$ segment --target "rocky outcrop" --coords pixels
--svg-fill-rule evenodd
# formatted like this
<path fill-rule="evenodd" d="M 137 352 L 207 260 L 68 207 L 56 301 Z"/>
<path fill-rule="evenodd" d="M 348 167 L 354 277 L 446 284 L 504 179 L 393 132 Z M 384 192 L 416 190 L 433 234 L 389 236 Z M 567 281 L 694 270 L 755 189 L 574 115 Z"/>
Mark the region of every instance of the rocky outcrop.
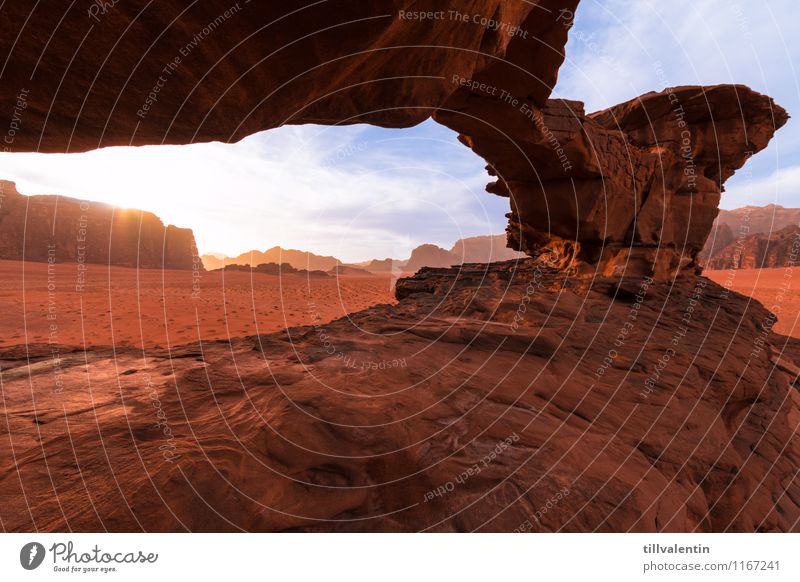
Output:
<path fill-rule="evenodd" d="M 371 272 L 362 268 L 346 265 L 342 265 L 331 269 L 328 273 L 333 276 L 356 277 L 371 277 L 375 275 Z"/>
<path fill-rule="evenodd" d="M 720 210 L 705 246 L 699 257 L 701 263 L 705 265 L 711 260 L 716 259 L 730 244 L 756 234 L 766 234 L 764 238 L 791 225 L 800 226 L 800 208 L 786 208 L 779 205 L 771 204 L 764 206 L 747 206 L 733 210 Z"/>
<path fill-rule="evenodd" d="M 405 266 L 404 270 L 408 272 L 415 272 L 423 267 L 448 267 L 452 265 L 459 264 L 457 258 L 449 251 L 436 245 L 430 244 L 424 244 L 415 248 Z"/>
<path fill-rule="evenodd" d="M 451 254 L 458 259 L 454 264 L 471 263 L 489 263 L 506 261 L 526 257 L 523 253 L 515 251 L 507 246 L 507 241 L 505 235 L 486 235 L 459 239 L 450 250 Z"/>
<path fill-rule="evenodd" d="M 50 195 L 22 196 L 13 182 L 0 181 L 0 259 L 46 262 L 70 262 L 146 268 L 185 269 L 203 269 L 197 254 L 194 236 L 191 230 L 164 225 L 158 217 L 149 212 L 117 208 L 103 204 Z"/>
<path fill-rule="evenodd" d="M 435 245 L 429 244 L 420 245 L 413 250 L 410 258 L 403 266 L 402 270 L 409 273 L 413 273 L 424 267 L 446 267 L 468 263 L 489 263 L 525 257 L 525 255 L 509 248 L 506 243 L 506 237 L 502 235 L 487 235 L 459 239 L 449 251 Z"/>
<path fill-rule="evenodd" d="M 87 150 L 109 145 L 180 144 L 214 140 L 234 142 L 250 134 L 289 123 L 370 123 L 390 127 L 408 127 L 424 121 L 459 88 L 458 79 L 485 75 L 511 78 L 540 104 L 546 100 L 555 82 L 568 29 L 557 21 L 561 10 L 574 8 L 579 0 L 469 0 L 449 3 L 438 0 L 369 0 L 361 2 L 238 2 L 211 0 L 189 6 L 173 0 L 165 0 L 156 7 L 139 1 L 119 2 L 98 11 L 84 4 L 56 12 L 42 7 L 6 3 L 0 11 L 0 53 L 3 57 L 3 102 L 14 103 L 21 88 L 26 90 L 26 108 L 10 149 L 20 151 L 62 152 Z"/>
<path fill-rule="evenodd" d="M 225 257 L 221 259 L 213 255 L 203 255 L 202 260 L 207 270 L 213 270 L 232 265 L 242 265 L 255 267 L 262 264 L 272 263 L 279 264 L 287 264 L 297 269 L 328 271 L 340 265 L 341 261 L 333 256 L 321 256 L 310 252 L 291 249 L 285 249 L 277 246 L 265 251 L 259 251 L 255 250 L 243 253 L 236 257 Z"/>
<path fill-rule="evenodd" d="M 401 273 L 407 261 L 388 258 L 384 259 L 375 259 L 361 263 L 355 265 L 375 274 L 386 274 Z"/>
<path fill-rule="evenodd" d="M 330 275 L 325 271 L 315 270 L 310 271 L 295 268 L 291 265 L 287 263 L 280 264 L 274 263 L 264 263 L 256 266 L 232 264 L 227 265 L 221 268 L 226 272 L 240 272 L 255 273 L 276 276 L 282 276 L 297 275 L 305 277 L 322 278 L 326 278 Z"/>
<path fill-rule="evenodd" d="M 0 353 L 4 386 L 0 430 L 12 431 L 14 448 L 0 447 L 0 466 L 15 468 L 0 475 L 0 517 L 6 531 L 501 531 L 716 532 L 797 531 L 800 523 L 800 441 L 799 342 L 770 332 L 775 317 L 758 304 L 700 277 L 680 277 L 672 287 L 644 279 L 575 280 L 541 262 L 516 262 L 427 271 L 398 285 L 399 304 L 378 306 L 331 323 L 235 340 L 148 351 L 146 360 L 136 349 L 61 353 L 62 394 L 54 394 L 49 347 L 25 346 Z"/>
<path fill-rule="evenodd" d="M 706 268 L 715 270 L 795 267 L 800 259 L 800 226 L 791 225 L 771 233 L 760 233 L 736 239 L 719 251 L 704 264 Z"/>
<path fill-rule="evenodd" d="M 403 0 L 312 4 L 294 0 L 277 4 L 205 2 L 186 7 L 177 2 L 160 2 L 157 8 L 124 1 L 105 8 L 73 9 L 60 13 L 7 2 L 0 10 L 0 55 L 5 55 L 1 93 L 7 102 L 20 104 L 6 147 L 12 151 L 74 152 L 104 146 L 237 140 L 252 133 L 290 123 L 369 123 L 391 127 L 408 127 L 431 117 L 460 133 L 462 141 L 487 160 L 498 181 L 489 190 L 510 197 L 509 241 L 512 247 L 535 256 L 544 246 L 557 251 L 572 267 L 619 276 L 624 268 L 665 278 L 681 268 L 693 268 L 715 216 L 723 183 L 786 122 L 787 114 L 769 98 L 742 86 L 680 87 L 648 95 L 588 116 L 578 101 L 549 100 L 578 0 L 475 0 L 457 3 Z"/>
<path fill-rule="evenodd" d="M 539 113 L 529 107 L 519 111 L 491 97 L 466 95 L 448 109 L 435 113 L 436 119 L 462 132 L 461 140 L 490 163 L 490 169 L 499 179 L 488 190 L 511 198 L 512 209 L 508 230 L 510 246 L 534 255 L 544 246 L 579 259 L 587 271 L 619 276 L 626 269 L 664 279 L 682 267 L 694 267 L 716 215 L 723 184 L 752 154 L 765 148 L 775 131 L 787 121 L 788 115 L 770 99 L 743 86 L 675 87 L 659 93 L 651 93 L 601 112 L 586 115 L 580 102 L 551 99 Z M 523 138 L 510 140 L 507 136 L 528 117 L 530 128 Z M 466 114 L 476 115 L 490 122 L 473 128 Z"/>

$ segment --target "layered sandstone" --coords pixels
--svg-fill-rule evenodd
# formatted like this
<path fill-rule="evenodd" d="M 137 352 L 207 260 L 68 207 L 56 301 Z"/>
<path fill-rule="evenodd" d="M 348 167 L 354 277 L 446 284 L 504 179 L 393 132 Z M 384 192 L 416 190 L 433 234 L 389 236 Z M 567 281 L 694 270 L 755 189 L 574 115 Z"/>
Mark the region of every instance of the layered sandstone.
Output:
<path fill-rule="evenodd" d="M 0 351 L 5 393 L 0 428 L 13 434 L 14 449 L 0 447 L 0 466 L 14 468 L 0 475 L 0 516 L 6 531 L 501 531 L 716 532 L 797 531 L 800 523 L 800 441 L 799 342 L 770 332 L 775 317 L 758 304 L 702 278 L 683 276 L 671 288 L 648 279 L 598 279 L 588 285 L 542 263 L 514 262 L 427 271 L 398 285 L 401 303 L 370 308 L 334 322 L 235 340 L 148 350 L 125 349 L 61 352 L 62 393 L 54 393 L 49 347 L 28 346 Z"/>
<path fill-rule="evenodd" d="M 137 210 L 122 209 L 98 203 L 51 195 L 22 196 L 13 182 L 0 181 L 0 259 L 33 261 L 90 263 L 143 268 L 188 269 L 203 270 L 197 254 L 194 236 L 190 229 L 167 226 L 154 214 Z"/>
<path fill-rule="evenodd" d="M 716 215 L 724 182 L 755 153 L 763 149 L 789 116 L 774 101 L 743 86 L 719 86 L 711 87 L 679 87 L 644 95 L 631 101 L 587 116 L 580 101 L 550 100 L 540 112 L 525 103 L 507 103 L 493 96 L 468 94 L 435 115 L 436 119 L 461 132 L 461 140 L 490 163 L 491 172 L 499 178 L 488 190 L 511 198 L 511 211 L 508 231 L 510 246 L 534 255 L 545 245 L 590 264 L 587 271 L 619 276 L 626 269 L 666 277 L 683 267 L 694 267 Z M 472 115 L 489 122 L 475 125 Z"/>

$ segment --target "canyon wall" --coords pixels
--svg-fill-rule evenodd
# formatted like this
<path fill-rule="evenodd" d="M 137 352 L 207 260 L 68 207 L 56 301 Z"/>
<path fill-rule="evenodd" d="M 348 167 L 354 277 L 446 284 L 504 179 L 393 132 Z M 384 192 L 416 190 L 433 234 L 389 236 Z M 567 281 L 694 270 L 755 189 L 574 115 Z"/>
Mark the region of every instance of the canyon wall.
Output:
<path fill-rule="evenodd" d="M 188 269 L 203 269 L 198 259 L 194 236 L 191 230 L 164 225 L 158 217 L 149 212 L 116 208 L 104 204 L 51 195 L 22 196 L 13 182 L 0 181 L 0 259 L 46 262 L 71 262 L 145 268 Z"/>
<path fill-rule="evenodd" d="M 800 225 L 800 208 L 787 208 L 774 204 L 762 206 L 747 206 L 732 210 L 720 210 L 704 248 L 698 258 L 703 265 L 711 265 L 717 257 L 723 253 L 730 254 L 728 246 L 735 242 L 751 239 L 746 246 L 752 246 L 752 242 L 758 239 L 767 239 L 772 234 L 792 225 L 796 226 Z M 764 236 L 751 238 L 751 234 Z"/>
<path fill-rule="evenodd" d="M 704 263 L 706 268 L 716 270 L 743 269 L 779 268 L 796 266 L 800 257 L 800 226 L 790 225 L 774 232 L 758 233 L 743 237 L 738 237 L 717 252 Z"/>

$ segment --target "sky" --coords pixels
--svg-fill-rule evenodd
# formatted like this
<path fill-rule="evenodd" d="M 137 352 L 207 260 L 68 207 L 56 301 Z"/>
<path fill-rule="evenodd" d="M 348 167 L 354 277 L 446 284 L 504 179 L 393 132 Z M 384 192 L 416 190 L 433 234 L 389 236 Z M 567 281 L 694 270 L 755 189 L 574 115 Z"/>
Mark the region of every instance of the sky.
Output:
<path fill-rule="evenodd" d="M 407 257 L 415 246 L 428 242 L 448 248 L 460 237 L 503 233 L 509 201 L 486 193 L 485 162 L 461 145 L 452 131 L 429 120 L 413 129 L 393 130 L 366 126 L 324 127 L 315 125 L 284 127 L 256 134 L 238 143 L 105 149 L 83 154 L 0 154 L 0 178 L 15 180 L 22 194 L 59 194 L 152 211 L 166 223 L 194 229 L 200 253 L 217 252 L 233 256 L 249 250 L 279 246 L 335 256 L 346 261 Z M 791 113 L 797 112 L 769 146 L 728 182 L 721 206 L 727 208 L 774 203 L 800 207 L 800 87 L 794 62 L 800 63 L 800 39 L 796 29 L 800 8 L 794 0 L 581 0 L 554 96 L 585 101 L 587 112 L 598 110 L 650 91 L 681 84 L 742 83 L 771 96 Z"/>

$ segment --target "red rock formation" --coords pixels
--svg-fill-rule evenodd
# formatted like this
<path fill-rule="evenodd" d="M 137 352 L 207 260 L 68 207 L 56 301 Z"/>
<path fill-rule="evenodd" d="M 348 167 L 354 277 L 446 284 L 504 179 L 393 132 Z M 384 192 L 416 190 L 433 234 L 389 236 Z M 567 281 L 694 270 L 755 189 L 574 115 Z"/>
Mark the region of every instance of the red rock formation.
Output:
<path fill-rule="evenodd" d="M 680 87 L 646 95 L 587 117 L 580 102 L 551 99 L 540 114 L 531 108 L 483 96 L 462 96 L 462 102 L 435 114 L 436 119 L 461 132 L 461 140 L 487 160 L 499 180 L 488 188 L 493 193 L 512 197 L 509 234 L 510 246 L 533 254 L 554 239 L 559 252 L 573 252 L 586 263 L 598 263 L 603 273 L 619 275 L 624 267 L 665 278 L 682 266 L 695 266 L 695 258 L 703 246 L 717 212 L 722 184 L 754 153 L 766 147 L 775 130 L 787 122 L 787 113 L 770 99 L 742 86 Z M 526 122 L 530 124 L 524 137 L 516 138 L 514 127 Z M 477 116 L 489 123 L 476 125 L 470 116 Z"/>
<path fill-rule="evenodd" d="M 140 0 L 120 2 L 90 18 L 85 5 L 57 11 L 52 6 L 5 3 L 0 10 L 0 54 L 4 58 L 2 96 L 16 96 L 22 87 L 29 93 L 21 127 L 10 149 L 49 152 L 86 150 L 109 145 L 178 144 L 209 140 L 236 141 L 255 132 L 290 123 L 369 123 L 404 128 L 422 122 L 458 88 L 452 77 L 505 76 L 518 64 L 539 81 L 525 83 L 543 103 L 554 84 L 567 36 L 566 28 L 555 22 L 561 8 L 574 8 L 579 0 L 467 0 L 449 3 L 438 0 L 404 0 L 248 2 L 210 0 L 188 6 L 181 2 L 163 1 L 156 7 Z M 449 9 L 471 17 L 468 23 L 450 15 Z M 502 30 L 480 23 L 482 18 L 503 24 Z"/>
<path fill-rule="evenodd" d="M 507 247 L 505 235 L 494 236 L 488 235 L 459 239 L 449 251 L 435 245 L 429 244 L 420 245 L 413 250 L 411 256 L 407 262 L 401 265 L 402 270 L 411 273 L 415 272 L 424 267 L 446 267 L 468 263 L 486 263 L 510 260 L 527 256 Z"/>
<path fill-rule="evenodd" d="M 403 269 L 409 272 L 415 272 L 423 267 L 448 267 L 459 263 L 459 260 L 449 251 L 436 245 L 430 244 L 424 244 L 415 248 Z"/>
<path fill-rule="evenodd" d="M 103 204 L 64 197 L 47 195 L 25 196 L 19 194 L 13 182 L 0 181 L 0 259 L 17 260 L 107 264 L 120 266 L 148 268 L 185 269 L 203 269 L 197 254 L 194 236 L 191 230 L 164 225 L 158 217 L 148 212 L 116 208 Z"/>
<path fill-rule="evenodd" d="M 0 6 L 0 55 L 5 56 L 0 93 L 11 104 L 25 90 L 23 122 L 8 147 L 15 150 L 72 151 L 110 145 L 229 140 L 286 123 L 370 123 L 397 127 L 413 125 L 432 115 L 488 161 L 498 180 L 489 190 L 511 197 L 511 243 L 539 258 L 518 271 L 511 264 L 426 272 L 397 286 L 402 302 L 351 315 L 329 325 L 147 354 L 121 349 L 112 354 L 62 352 L 61 382 L 76 389 L 55 393 L 50 346 L 24 346 L 1 353 L 4 398 L 0 429 L 13 435 L 14 451 L 0 447 L 0 522 L 15 531 L 179 530 L 336 531 L 796 531 L 800 522 L 798 342 L 772 334 L 775 317 L 759 305 L 693 275 L 694 260 L 713 222 L 723 182 L 785 122 L 787 115 L 768 98 L 740 86 L 676 88 L 587 116 L 578 102 L 549 101 L 577 0 L 465 0 L 457 9 L 521 27 L 519 35 L 452 20 L 409 20 L 398 11 L 448 10 L 456 2 L 411 1 L 249 3 L 235 10 L 215 0 L 186 5 L 168 0 L 149 7 L 132 0 L 96 14 L 9 1 Z M 682 265 L 690 268 L 671 286 L 631 272 L 667 277 Z M 571 271 L 596 265 L 610 278 L 573 278 Z M 690 157 L 682 157 L 686 130 Z"/>
<path fill-rule="evenodd" d="M 705 265 L 709 259 L 713 259 L 729 245 L 735 241 L 753 235 L 762 233 L 769 235 L 792 225 L 800 225 L 800 208 L 785 208 L 779 205 L 771 204 L 764 206 L 747 206 L 733 210 L 720 210 L 711 233 L 700 256 L 701 263 Z"/>
<path fill-rule="evenodd" d="M 455 264 L 468 263 L 486 263 L 512 260 L 518 258 L 524 258 L 525 255 L 507 247 L 506 237 L 502 235 L 490 236 L 482 236 L 470 237 L 458 240 L 451 249 L 451 254 L 458 258 Z"/>
<path fill-rule="evenodd" d="M 486 159 L 501 179 L 489 189 L 511 197 L 510 246 L 533 255 L 550 242 L 563 255 L 573 254 L 606 273 L 618 273 L 624 266 L 665 278 L 681 267 L 692 267 L 712 225 L 724 181 L 752 154 L 764 148 L 788 115 L 770 99 L 741 86 L 683 87 L 647 95 L 587 117 L 578 102 L 547 101 L 556 79 L 577 0 L 473 0 L 456 3 L 403 0 L 312 3 L 296 0 L 280 3 L 193 3 L 160 2 L 157 8 L 127 1 L 93 14 L 75 8 L 64 12 L 9 2 L 0 7 L 0 55 L 6 55 L 0 95 L 23 102 L 18 128 L 6 147 L 14 151 L 78 151 L 109 145 L 234 141 L 252 133 L 290 123 L 369 123 L 397 128 L 416 124 L 430 116 L 460 133 L 465 143 Z"/>
<path fill-rule="evenodd" d="M 732 269 L 751 269 L 793 267 L 797 265 L 800 260 L 800 226 L 791 225 L 772 233 L 759 233 L 735 239 L 705 262 L 705 267 L 709 269 L 723 270 Z"/>
<path fill-rule="evenodd" d="M 14 448 L 0 446 L 0 466 L 15 468 L 0 474 L 0 518 L 6 531 L 238 531 L 664 531 L 797 531 L 800 524 L 799 438 L 800 394 L 796 388 L 800 342 L 769 333 L 773 317 L 759 304 L 698 277 L 681 277 L 673 287 L 644 280 L 596 280 L 590 285 L 530 261 L 428 271 L 397 286 L 416 289 L 396 306 L 382 305 L 320 327 L 293 328 L 281 333 L 147 353 L 118 347 L 114 353 L 62 352 L 63 393 L 55 394 L 48 346 L 0 352 L 4 386 L 0 431 L 12 431 Z"/>

